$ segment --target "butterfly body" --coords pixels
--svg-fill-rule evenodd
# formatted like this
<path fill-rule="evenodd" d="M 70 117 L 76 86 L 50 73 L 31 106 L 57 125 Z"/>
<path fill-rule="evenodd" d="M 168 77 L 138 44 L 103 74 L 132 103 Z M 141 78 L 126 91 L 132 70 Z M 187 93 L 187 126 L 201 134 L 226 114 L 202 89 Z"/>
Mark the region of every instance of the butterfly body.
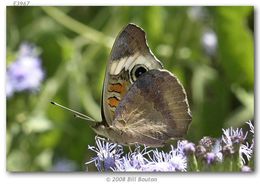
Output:
<path fill-rule="evenodd" d="M 187 132 L 191 119 L 191 115 L 186 94 L 184 89 L 179 80 L 171 72 L 164 70 L 162 64 L 151 52 L 146 42 L 145 33 L 141 28 L 133 24 L 128 24 L 121 32 L 116 39 L 112 49 L 106 72 L 103 88 L 102 97 L 102 121 L 93 126 L 94 131 L 98 134 L 106 137 L 115 142 L 126 145 L 136 144 L 134 143 L 144 144 L 150 146 L 162 146 L 170 139 L 183 137 Z"/>

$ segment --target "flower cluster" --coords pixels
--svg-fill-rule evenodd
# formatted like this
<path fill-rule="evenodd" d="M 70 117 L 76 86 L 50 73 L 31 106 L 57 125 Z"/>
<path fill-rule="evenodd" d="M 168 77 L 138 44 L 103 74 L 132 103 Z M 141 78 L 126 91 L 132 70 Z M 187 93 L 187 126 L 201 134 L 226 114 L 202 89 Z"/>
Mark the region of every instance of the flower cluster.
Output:
<path fill-rule="evenodd" d="M 89 149 L 95 152 L 98 155 L 85 164 L 89 164 L 95 161 L 95 165 L 99 171 L 103 171 L 128 172 L 133 171 L 137 172 L 140 171 L 144 172 L 157 171 L 177 172 L 192 171 L 238 171 L 249 172 L 251 169 L 248 163 L 253 155 L 253 147 L 254 143 L 253 139 L 254 135 L 254 127 L 251 122 L 247 122 L 250 129 L 248 132 L 244 133 L 242 129 L 236 129 L 230 128 L 223 130 L 222 138 L 216 139 L 207 136 L 202 138 L 197 145 L 186 140 L 179 140 L 175 149 L 173 145 L 170 146 L 170 152 L 165 152 L 157 148 L 153 149 L 146 146 L 135 145 L 135 151 L 124 154 L 123 147 L 120 145 L 111 143 L 102 138 L 96 137 L 96 141 L 97 147 L 89 146 Z M 248 139 L 249 133 L 252 134 L 252 140 L 249 144 Z"/>
<path fill-rule="evenodd" d="M 6 87 L 6 91 L 7 97 L 11 97 L 15 92 L 19 92 L 28 90 L 29 91 L 34 91 L 38 89 L 42 82 L 44 78 L 44 73 L 41 66 L 41 60 L 37 55 L 35 47 L 32 46 L 28 44 L 22 44 L 19 49 L 19 51 L 17 59 L 8 66 L 6 76 L 7 74 L 6 81 L 7 79 Z"/>
<path fill-rule="evenodd" d="M 85 164 L 89 164 L 95 161 L 95 165 L 99 171 L 103 171 L 102 170 L 106 171 L 111 170 L 115 172 L 120 172 L 125 171 L 129 172 L 134 171 L 134 172 L 141 171 L 146 171 L 144 172 L 153 171 L 186 171 L 187 165 L 187 161 L 185 156 L 182 152 L 184 151 L 180 147 L 175 149 L 172 145 L 171 148 L 171 152 L 167 153 L 157 150 L 159 149 L 152 150 L 145 146 L 144 146 L 143 150 L 140 145 L 136 145 L 134 152 L 131 152 L 123 156 L 123 146 L 119 145 L 108 142 L 102 138 L 96 137 L 96 141 L 97 147 L 89 146 L 88 148 L 96 153 L 97 155 L 96 157 L 92 158 L 93 159 Z"/>

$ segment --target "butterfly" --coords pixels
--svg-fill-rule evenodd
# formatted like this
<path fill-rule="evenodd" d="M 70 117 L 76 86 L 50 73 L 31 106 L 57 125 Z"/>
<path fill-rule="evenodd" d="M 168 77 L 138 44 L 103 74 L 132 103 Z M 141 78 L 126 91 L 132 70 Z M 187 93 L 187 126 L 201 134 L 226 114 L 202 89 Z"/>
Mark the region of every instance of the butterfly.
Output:
<path fill-rule="evenodd" d="M 146 35 L 143 29 L 134 24 L 129 24 L 124 27 L 115 40 L 108 62 L 102 90 L 102 110 L 101 108 L 102 121 L 90 126 L 99 135 L 103 136 L 114 142 L 125 145 L 140 144 L 144 144 L 148 146 L 155 147 L 163 146 L 168 140 L 182 138 L 187 132 L 192 119 L 191 113 L 185 91 L 181 83 L 175 75 L 164 69 L 162 64 L 153 54 L 148 46 L 146 39 Z"/>

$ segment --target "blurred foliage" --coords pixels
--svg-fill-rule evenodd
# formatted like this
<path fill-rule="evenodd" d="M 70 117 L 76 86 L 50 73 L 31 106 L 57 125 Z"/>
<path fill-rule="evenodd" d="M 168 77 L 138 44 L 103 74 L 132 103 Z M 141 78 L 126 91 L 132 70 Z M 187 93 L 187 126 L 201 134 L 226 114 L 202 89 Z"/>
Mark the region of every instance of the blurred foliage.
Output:
<path fill-rule="evenodd" d="M 32 43 L 40 49 L 42 62 L 46 77 L 39 91 L 35 93 L 24 92 L 16 94 L 7 100 L 7 171 L 81 171 L 86 169 L 85 162 L 89 160 L 92 154 L 87 151 L 88 145 L 93 144 L 95 134 L 89 127 L 86 121 L 75 119 L 73 115 L 51 105 L 49 101 L 54 101 L 86 114 L 101 121 L 100 107 L 102 86 L 106 65 L 113 42 L 116 36 L 123 27 L 131 22 L 141 26 L 146 32 L 149 45 L 154 54 L 162 61 L 165 67 L 177 75 L 186 89 L 193 116 L 193 120 L 187 138 L 194 142 L 207 135 L 214 137 L 221 135 L 221 128 L 232 126 L 239 127 L 246 121 L 254 118 L 254 7 L 248 7 L 7 7 L 7 66 L 14 61 L 20 44 L 24 42 Z M 207 46 L 202 41 L 203 36 L 208 29 L 216 33 L 217 43 L 213 53 L 207 53 Z"/>

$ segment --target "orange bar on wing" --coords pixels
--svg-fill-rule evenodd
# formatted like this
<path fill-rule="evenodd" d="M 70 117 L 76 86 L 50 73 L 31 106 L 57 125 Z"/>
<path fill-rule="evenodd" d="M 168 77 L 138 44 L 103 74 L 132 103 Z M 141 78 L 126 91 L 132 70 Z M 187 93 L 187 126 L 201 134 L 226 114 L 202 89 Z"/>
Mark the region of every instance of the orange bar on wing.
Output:
<path fill-rule="evenodd" d="M 115 97 L 109 97 L 107 100 L 108 103 L 110 107 L 117 107 L 118 103 L 119 105 L 119 100 Z"/>
<path fill-rule="evenodd" d="M 117 84 L 110 84 L 108 91 L 111 92 L 115 92 L 119 93 L 124 92 L 124 86 L 119 83 L 115 83 Z"/>

